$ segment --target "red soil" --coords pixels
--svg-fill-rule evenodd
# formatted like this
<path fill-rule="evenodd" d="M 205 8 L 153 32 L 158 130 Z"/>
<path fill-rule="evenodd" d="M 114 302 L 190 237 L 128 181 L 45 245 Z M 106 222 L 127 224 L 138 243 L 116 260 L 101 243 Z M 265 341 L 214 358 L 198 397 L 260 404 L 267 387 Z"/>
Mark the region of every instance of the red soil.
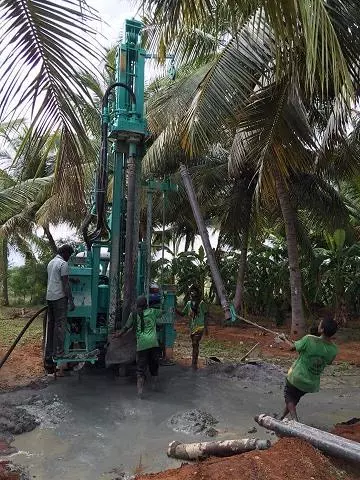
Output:
<path fill-rule="evenodd" d="M 256 451 L 223 459 L 210 459 L 201 463 L 184 465 L 177 469 L 167 471 L 154 474 L 137 476 L 137 480 L 337 480 L 339 476 L 330 461 L 309 444 L 297 439 L 287 439 L 283 438 L 267 451 Z M 344 480 L 356 480 L 360 477 L 346 476 L 340 477 Z"/>
<path fill-rule="evenodd" d="M 354 419 L 354 423 L 350 422 L 337 424 L 334 428 L 331 433 L 332 433 L 357 442 L 360 442 L 360 419 Z"/>
<path fill-rule="evenodd" d="M 22 386 L 28 384 L 44 375 L 44 371 L 42 361 L 42 354 L 41 343 L 39 342 L 35 344 L 31 343 L 21 345 L 16 347 L 7 361 L 0 371 L 0 390 Z M 1 359 L 6 352 L 8 347 L 0 347 L 0 357 Z"/>
<path fill-rule="evenodd" d="M 246 326 L 222 328 L 217 326 L 210 326 L 209 331 L 209 337 L 220 341 L 236 343 L 242 342 L 250 347 L 258 343 L 262 356 L 266 358 L 296 358 L 297 354 L 289 351 L 288 347 L 281 343 L 276 343 L 273 335 L 253 327 Z M 360 367 L 360 353 L 359 342 L 351 341 L 345 341 L 340 338 L 334 337 L 334 341 L 339 347 L 339 353 L 335 362 L 346 362 Z M 288 334 L 288 329 L 276 327 L 275 325 L 266 324 L 267 327 L 276 332 Z M 180 332 L 187 332 L 186 326 L 183 322 L 176 325 L 176 329 Z"/>

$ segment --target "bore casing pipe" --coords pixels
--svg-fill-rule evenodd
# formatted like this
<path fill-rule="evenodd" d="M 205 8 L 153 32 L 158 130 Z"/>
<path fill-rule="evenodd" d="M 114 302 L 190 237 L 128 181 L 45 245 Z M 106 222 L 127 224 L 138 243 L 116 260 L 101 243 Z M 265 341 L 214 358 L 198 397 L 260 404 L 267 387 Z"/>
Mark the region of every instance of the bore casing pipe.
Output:
<path fill-rule="evenodd" d="M 322 431 L 313 427 L 308 426 L 295 421 L 281 421 L 273 418 L 267 415 L 262 414 L 255 417 L 255 421 L 260 425 L 279 434 L 279 436 L 295 437 L 306 441 L 323 452 L 336 457 L 360 463 L 360 443 L 349 440 L 327 432 Z"/>
<path fill-rule="evenodd" d="M 269 440 L 249 439 L 239 439 L 237 440 L 231 440 L 207 442 L 202 442 L 189 444 L 185 444 L 177 441 L 173 441 L 169 445 L 167 453 L 169 457 L 185 460 L 198 460 L 212 456 L 222 457 L 226 457 L 255 450 L 263 450 L 267 449 L 271 446 L 271 442 Z"/>

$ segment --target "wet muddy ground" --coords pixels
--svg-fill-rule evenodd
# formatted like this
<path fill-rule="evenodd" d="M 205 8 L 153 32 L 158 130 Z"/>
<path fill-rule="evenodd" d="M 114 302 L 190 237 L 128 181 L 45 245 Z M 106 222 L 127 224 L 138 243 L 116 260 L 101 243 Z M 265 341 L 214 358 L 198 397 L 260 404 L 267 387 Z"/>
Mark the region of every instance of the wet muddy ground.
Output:
<path fill-rule="evenodd" d="M 213 365 L 194 374 L 187 368 L 179 366 L 161 368 L 162 392 L 150 392 L 142 402 L 136 398 L 135 380 L 131 378 L 112 378 L 102 371 L 86 372 L 80 385 L 76 376 L 60 379 L 55 383 L 51 377 L 44 382 L 41 357 L 41 324 L 39 320 L 28 332 L 0 373 L 0 389 L 18 388 L 32 382 L 32 387 L 0 394 L 0 477 L 3 463 L 9 461 L 20 466 L 19 473 L 5 479 L 17 480 L 40 479 L 103 480 L 128 479 L 132 476 L 180 466 L 180 462 L 166 457 L 168 442 L 175 440 L 189 442 L 201 440 L 224 439 L 243 437 L 268 438 L 275 442 L 277 437 L 257 426 L 251 418 L 258 413 L 279 413 L 283 408 L 282 385 L 285 371 L 296 355 L 274 342 L 273 337 L 252 328 L 220 328 L 214 325 L 210 329 L 210 337 L 204 338 L 201 345 L 201 365 L 205 365 L 212 355 L 234 364 Z M 334 424 L 359 416 L 360 384 L 360 347 L 359 329 L 350 328 L 343 331 L 336 340 L 340 347 L 339 363 L 326 370 L 320 393 L 306 396 L 299 406 L 300 421 L 330 430 Z M 0 356 L 4 353 L 23 325 L 27 318 L 10 318 L 6 310 L 6 318 L 0 319 Z M 190 365 L 190 344 L 185 323 L 177 325 L 178 335 L 175 351 L 176 360 L 183 366 Z M 241 365 L 236 363 L 256 343 L 260 345 L 253 353 L 253 358 L 262 358 L 277 365 Z M 233 465 L 229 460 L 228 478 L 233 468 L 242 468 L 248 461 L 243 454 Z M 282 458 L 283 445 L 280 449 L 269 451 L 269 465 Z M 204 476 L 215 480 L 223 471 L 223 464 L 219 464 L 214 471 L 215 477 Z M 336 427 L 348 433 L 350 426 Z M 189 468 L 189 477 L 193 479 L 194 470 Z M 266 323 L 271 329 L 279 330 L 276 326 Z M 349 435 L 359 435 L 353 428 Z M 300 462 L 299 475 L 303 472 Z M 250 455 L 251 465 L 255 457 Z M 315 480 L 324 479 L 315 475 Z M 289 444 L 289 452 L 294 448 Z"/>
<path fill-rule="evenodd" d="M 4 438 L 15 438 L 11 445 L 18 451 L 6 457 L 26 468 L 32 478 L 39 480 L 89 480 L 126 478 L 135 474 L 158 471 L 179 466 L 180 462 L 165 456 L 168 443 L 174 440 L 189 442 L 209 439 L 209 429 L 213 428 L 217 439 L 245 437 L 268 438 L 275 442 L 275 436 L 255 425 L 252 419 L 258 413 L 279 413 L 283 408 L 282 388 L 284 373 L 280 367 L 267 364 L 227 365 L 210 366 L 195 373 L 184 367 L 161 367 L 161 392 L 147 391 L 145 399 L 139 400 L 136 396 L 135 380 L 131 378 L 113 378 L 98 370 L 86 372 L 80 384 L 76 375 L 53 381 L 45 388 L 19 390 L 0 395 L 0 408 L 5 415 L 0 416 L 0 426 Z M 360 391 L 351 380 L 351 377 L 325 377 L 324 388 L 319 394 L 308 395 L 303 398 L 299 407 L 300 420 L 321 428 L 330 429 L 334 424 L 357 416 L 360 399 Z M 19 434 L 18 429 L 23 429 L 25 433 Z"/>

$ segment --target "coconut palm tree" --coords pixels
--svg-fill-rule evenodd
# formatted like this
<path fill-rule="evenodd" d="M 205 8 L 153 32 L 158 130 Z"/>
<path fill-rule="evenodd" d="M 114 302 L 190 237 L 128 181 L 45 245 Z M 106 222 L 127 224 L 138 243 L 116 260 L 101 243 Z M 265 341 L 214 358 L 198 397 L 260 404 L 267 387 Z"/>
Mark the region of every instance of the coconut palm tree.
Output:
<path fill-rule="evenodd" d="M 0 223 L 1 227 L 0 238 L 1 251 L 0 252 L 0 280 L 1 286 L 0 299 L 0 303 L 5 306 L 9 304 L 7 287 L 8 269 L 8 254 L 10 246 L 24 254 L 26 258 L 33 255 L 30 244 L 35 239 L 31 231 L 31 227 L 33 220 L 33 215 L 29 213 L 33 211 L 33 207 L 38 204 L 39 199 L 43 198 L 44 192 L 51 187 L 52 177 L 47 177 L 28 180 L 19 183 L 7 174 L 4 170 L 0 170 L 0 203 L 2 207 L 0 215 Z"/>
<path fill-rule="evenodd" d="M 198 2 L 191 0 L 142 0 L 149 41 L 158 49 L 161 59 L 170 51 L 175 51 L 179 62 L 188 62 L 216 56 L 219 52 L 210 76 L 216 75 L 220 79 L 221 66 L 223 71 L 223 80 L 212 92 L 217 95 L 213 99 L 216 107 L 225 108 L 226 96 L 221 87 L 226 83 L 235 85 L 240 80 L 244 93 L 250 79 L 256 80 L 254 66 L 258 65 L 265 46 L 270 49 L 274 61 L 264 71 L 276 67 L 277 78 L 282 78 L 283 74 L 295 70 L 303 70 L 307 89 L 311 93 L 316 83 L 320 85 L 324 94 L 352 93 L 359 63 L 358 53 L 359 39 L 358 24 L 359 14 L 356 0 L 345 0 L 339 3 L 335 0 L 316 0 L 312 2 L 304 2 L 300 0 L 282 0 L 275 2 L 246 0 L 240 2 L 236 0 L 227 0 L 220 2 L 213 0 L 206 0 Z M 247 49 L 246 72 L 236 68 L 236 55 L 233 45 L 241 46 L 246 37 L 259 47 L 254 50 Z M 305 63 L 297 65 L 299 53 L 303 58 Z M 207 98 L 197 98 L 196 102 L 205 103 Z M 208 77 L 206 83 L 212 83 L 213 78 Z M 206 89 L 211 85 L 202 85 Z"/>
<path fill-rule="evenodd" d="M 262 128 L 257 130 L 253 134 L 249 131 L 243 139 L 238 133 L 232 147 L 230 164 L 235 182 L 226 177 L 226 163 L 223 164 L 216 179 L 217 184 L 206 182 L 210 192 L 211 203 L 207 208 L 215 213 L 218 196 L 225 201 L 220 206 L 221 215 L 226 224 L 226 214 L 232 219 L 227 222 L 227 233 L 236 230 L 243 233 L 244 249 L 247 245 L 247 235 L 246 231 L 251 213 L 256 211 L 255 201 L 271 205 L 281 200 L 280 204 L 287 234 L 289 253 L 293 262 L 290 270 L 293 289 L 292 294 L 294 317 L 302 318 L 302 300 L 300 271 L 297 244 L 303 234 L 300 216 L 301 211 L 311 212 L 312 218 L 321 223 L 322 228 L 335 229 L 348 221 L 349 214 L 338 192 L 327 181 L 330 177 L 339 178 L 339 171 L 343 172 L 342 177 L 353 173 L 360 168 L 357 155 L 349 156 L 349 148 L 346 148 L 348 165 L 343 160 L 339 166 L 339 155 L 331 161 L 329 148 L 327 151 L 327 165 L 325 170 L 323 148 L 316 144 L 311 126 L 304 113 L 304 106 L 300 103 L 299 95 L 288 98 L 283 104 L 283 108 L 276 113 L 274 109 L 278 107 L 274 90 L 258 90 L 253 97 L 254 102 L 243 109 L 238 130 L 261 124 Z M 156 148 L 158 141 L 155 141 L 145 157 L 145 167 L 164 173 L 164 168 L 175 169 L 169 153 L 160 143 L 160 148 Z M 288 170 L 286 177 L 291 192 L 281 183 L 275 181 L 274 168 L 279 161 L 276 152 L 284 151 L 289 152 L 283 164 Z M 237 300 L 242 289 L 244 265 L 242 260 L 239 270 Z M 223 195 L 227 188 L 234 193 L 230 195 Z M 208 170 L 204 169 L 201 176 L 208 177 Z M 299 331 L 299 326 L 294 322 L 294 331 Z M 314 152 L 315 147 L 319 148 L 319 155 Z M 201 181 L 196 185 L 201 191 Z M 181 161 L 181 152 L 176 156 Z M 301 288 L 293 285 L 297 281 Z M 205 205 L 202 198 L 200 204 Z M 234 219 L 234 213 L 239 215 Z M 150 119 L 152 113 L 149 108 Z"/>
<path fill-rule="evenodd" d="M 310 152 L 314 150 L 316 141 L 312 128 L 311 117 L 317 117 L 317 128 L 322 117 L 328 127 L 322 130 L 324 151 L 343 134 L 348 112 L 346 100 L 353 98 L 359 79 L 359 57 L 356 51 L 360 41 L 356 20 L 358 16 L 355 3 L 351 0 L 339 3 L 320 0 L 313 2 L 286 2 L 201 2 L 196 5 L 186 0 L 171 2 L 165 0 L 154 5 L 151 0 L 143 3 L 152 9 L 147 21 L 150 42 L 157 45 L 162 53 L 171 48 L 177 52 L 179 60 L 202 60 L 207 63 L 192 76 L 193 83 L 197 81 L 197 87 L 183 95 L 176 114 L 164 115 L 162 121 L 151 120 L 160 137 L 151 148 L 161 147 L 176 152 L 180 145 L 191 157 L 209 148 L 209 144 L 220 140 L 230 144 L 237 130 L 237 156 L 233 149 L 231 170 L 234 176 L 239 176 L 239 170 L 243 162 L 236 164 L 235 157 L 256 156 L 256 170 L 259 180 L 257 192 L 278 199 L 285 221 L 287 235 L 292 297 L 293 332 L 302 333 L 305 327 L 302 309 L 301 281 L 294 213 L 289 197 L 289 175 L 296 170 L 304 172 Z M 171 94 L 169 90 L 160 99 L 155 99 L 153 112 L 156 117 Z M 275 131 L 280 124 L 286 129 L 286 137 L 282 140 Z M 264 101 L 271 110 L 260 113 L 259 107 Z M 250 108 L 255 115 L 254 124 L 248 123 Z M 252 145 L 251 151 L 247 147 L 250 135 Z M 182 81 L 190 86 L 191 78 Z M 330 58 L 338 61 L 331 64 Z M 291 112 L 291 107 L 300 110 Z"/>

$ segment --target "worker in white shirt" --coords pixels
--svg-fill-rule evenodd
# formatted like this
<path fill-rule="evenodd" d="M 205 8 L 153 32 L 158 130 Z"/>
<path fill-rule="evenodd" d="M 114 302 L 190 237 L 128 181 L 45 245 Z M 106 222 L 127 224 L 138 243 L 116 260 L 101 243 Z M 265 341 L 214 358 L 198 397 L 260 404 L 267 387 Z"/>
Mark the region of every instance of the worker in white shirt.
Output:
<path fill-rule="evenodd" d="M 45 362 L 49 362 L 64 355 L 64 342 L 67 318 L 67 311 L 75 309 L 69 281 L 68 261 L 74 252 L 73 248 L 69 245 L 63 245 L 58 250 L 57 254 L 49 263 L 47 267 L 48 278 L 46 299 L 48 304 L 47 323 L 45 345 Z M 60 369 L 60 375 L 63 375 L 63 369 Z"/>

